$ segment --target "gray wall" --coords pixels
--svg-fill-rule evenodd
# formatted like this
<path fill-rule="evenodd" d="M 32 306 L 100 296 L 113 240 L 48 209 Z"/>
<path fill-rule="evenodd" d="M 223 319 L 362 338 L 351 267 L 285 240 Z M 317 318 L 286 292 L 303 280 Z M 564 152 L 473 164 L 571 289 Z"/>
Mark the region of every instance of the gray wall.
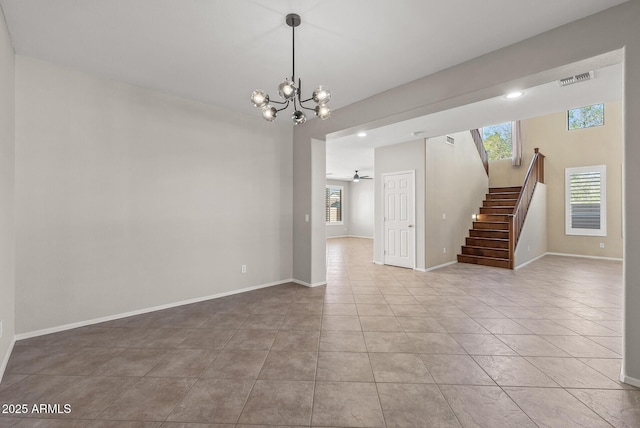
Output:
<path fill-rule="evenodd" d="M 0 340 L 0 381 L 2 376 L 15 330 L 15 243 L 14 210 L 14 52 L 1 8 L 0 9 L 0 319 L 3 325 L 3 331 Z"/>
<path fill-rule="evenodd" d="M 351 214 L 349 217 L 349 236 L 373 238 L 374 234 L 374 180 L 361 180 L 357 183 L 350 183 L 351 196 L 349 204 Z"/>
<path fill-rule="evenodd" d="M 469 230 L 472 226 L 472 215 L 478 212 L 489 186 L 489 180 L 470 132 L 466 131 L 450 134 L 456 140 L 453 145 L 446 143 L 446 136 L 427 139 L 426 156 L 426 164 L 425 265 L 427 269 L 456 261 Z"/>
<path fill-rule="evenodd" d="M 374 179 L 376 192 L 374 214 L 374 261 L 381 264 L 384 260 L 384 197 L 383 174 L 404 171 L 415 170 L 415 242 L 416 248 L 415 256 L 417 269 L 425 269 L 425 233 L 424 229 L 425 219 L 425 139 L 410 142 L 376 148 L 374 152 Z"/>
<path fill-rule="evenodd" d="M 294 220 L 293 225 L 294 275 L 297 279 L 311 281 L 325 281 L 322 269 L 316 268 L 325 264 L 324 240 L 316 239 L 313 234 L 318 228 L 304 222 L 304 213 L 311 213 L 314 194 L 313 183 L 321 179 L 324 172 L 310 170 L 315 155 L 324 157 L 324 150 L 312 151 L 310 141 L 324 141 L 325 135 L 335 132 L 350 133 L 400 121 L 502 95 L 515 87 L 525 88 L 557 80 L 562 77 L 605 66 L 619 61 L 623 52 L 625 74 L 623 115 L 626 164 L 633 165 L 640 160 L 640 80 L 640 2 L 635 0 L 557 28 L 442 71 L 387 91 L 333 112 L 331 121 L 312 120 L 294 129 Z M 640 329 L 636 328 L 640 323 L 640 264 L 625 263 L 625 304 L 626 322 L 623 372 L 640 383 Z M 640 182 L 640 168 L 626 167 L 624 174 L 626 193 L 625 218 L 631 219 L 640 218 L 640 198 L 633 197 L 634 184 Z M 640 226 L 635 221 L 625 224 L 625 259 L 631 261 L 640 260 Z M 314 212 L 311 219 L 318 217 L 320 213 Z"/>
<path fill-rule="evenodd" d="M 192 102 L 25 57 L 16 56 L 16 222 L 17 226 L 16 295 L 17 333 L 25 333 L 284 280 L 291 278 L 292 148 L 291 127 L 274 128 L 271 124 Z M 249 272 L 241 274 L 241 264 L 246 264 Z"/>

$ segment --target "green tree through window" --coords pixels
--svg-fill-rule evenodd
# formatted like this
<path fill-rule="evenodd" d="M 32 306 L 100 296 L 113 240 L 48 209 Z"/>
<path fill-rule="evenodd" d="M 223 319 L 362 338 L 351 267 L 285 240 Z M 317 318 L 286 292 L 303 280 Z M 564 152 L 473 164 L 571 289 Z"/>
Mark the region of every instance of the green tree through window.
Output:
<path fill-rule="evenodd" d="M 512 158 L 512 123 L 509 122 L 483 127 L 482 130 L 483 142 L 490 161 Z"/>
<path fill-rule="evenodd" d="M 580 129 L 597 126 L 600 126 L 604 124 L 604 104 L 596 104 L 569 110 L 568 111 L 568 129 L 571 130 Z"/>

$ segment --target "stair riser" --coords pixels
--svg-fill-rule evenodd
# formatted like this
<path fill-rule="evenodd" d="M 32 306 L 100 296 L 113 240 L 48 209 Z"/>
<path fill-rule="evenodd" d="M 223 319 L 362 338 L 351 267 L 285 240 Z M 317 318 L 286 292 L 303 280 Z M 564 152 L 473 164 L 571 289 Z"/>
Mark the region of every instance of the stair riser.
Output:
<path fill-rule="evenodd" d="M 479 238 L 475 238 L 471 237 L 472 238 L 466 238 L 465 242 L 467 246 L 478 246 L 488 248 L 495 248 L 508 249 L 509 245 L 508 241 L 500 241 L 483 239 Z"/>
<path fill-rule="evenodd" d="M 483 230 L 475 230 L 471 229 L 469 235 L 471 237 L 489 238 L 508 239 L 509 237 L 508 231 Z"/>
<path fill-rule="evenodd" d="M 483 207 L 491 207 L 495 206 L 504 207 L 514 207 L 517 201 L 515 200 L 486 200 L 484 201 L 483 202 Z"/>
<path fill-rule="evenodd" d="M 458 255 L 458 262 L 474 264 L 504 268 L 510 269 L 510 264 L 508 260 L 483 259 L 468 255 Z"/>
<path fill-rule="evenodd" d="M 521 186 L 513 186 L 509 187 L 498 187 L 490 188 L 488 192 L 492 193 L 516 192 L 519 194 L 522 188 Z"/>
<path fill-rule="evenodd" d="M 508 230 L 509 226 L 509 223 L 498 223 L 478 222 L 473 222 L 473 228 L 476 229 L 502 230 Z"/>
<path fill-rule="evenodd" d="M 519 193 L 487 193 L 485 199 L 490 200 L 511 199 L 518 199 L 519 195 Z"/>
<path fill-rule="evenodd" d="M 489 257 L 500 258 L 508 259 L 509 255 L 508 249 L 483 248 L 476 248 L 464 246 L 462 248 L 462 254 L 467 255 L 476 255 Z"/>
<path fill-rule="evenodd" d="M 477 216 L 477 221 L 498 222 L 506 222 L 510 221 L 510 217 L 507 215 L 501 214 L 480 214 L 478 215 Z"/>
<path fill-rule="evenodd" d="M 479 209 L 480 214 L 512 214 L 513 212 L 513 208 L 511 207 L 500 207 L 502 208 L 494 207 L 480 207 L 480 211 Z"/>

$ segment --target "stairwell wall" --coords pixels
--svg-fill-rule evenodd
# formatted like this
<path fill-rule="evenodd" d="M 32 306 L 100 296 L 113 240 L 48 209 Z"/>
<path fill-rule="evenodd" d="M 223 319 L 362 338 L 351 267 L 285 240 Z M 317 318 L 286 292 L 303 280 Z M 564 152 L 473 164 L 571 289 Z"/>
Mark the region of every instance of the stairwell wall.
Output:
<path fill-rule="evenodd" d="M 446 143 L 448 137 L 444 136 L 427 139 L 426 150 L 426 194 L 425 265 L 427 269 L 455 261 L 472 225 L 472 215 L 477 213 L 488 190 L 489 181 L 471 135 L 468 131 L 451 134 L 455 141 L 454 145 Z"/>

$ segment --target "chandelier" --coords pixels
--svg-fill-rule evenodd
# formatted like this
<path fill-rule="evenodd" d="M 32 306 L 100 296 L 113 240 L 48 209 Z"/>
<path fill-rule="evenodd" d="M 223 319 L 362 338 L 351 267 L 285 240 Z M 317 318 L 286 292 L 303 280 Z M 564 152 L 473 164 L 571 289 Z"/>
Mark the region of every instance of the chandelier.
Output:
<path fill-rule="evenodd" d="M 251 99 L 254 106 L 261 109 L 263 118 L 272 123 L 276 118 L 279 112 L 285 110 L 292 102 L 294 109 L 292 119 L 295 125 L 301 124 L 306 121 L 306 117 L 302 109 L 313 111 L 317 117 L 323 120 L 330 116 L 330 109 L 327 105 L 331 97 L 330 91 L 325 87 L 321 85 L 313 92 L 311 98 L 305 99 L 301 99 L 301 81 L 299 78 L 296 86 L 295 79 L 295 27 L 299 26 L 301 22 L 301 17 L 297 14 L 288 14 L 285 20 L 286 24 L 292 28 L 292 72 L 291 76 L 284 79 L 278 88 L 279 95 L 285 101 L 278 101 L 271 99 L 265 91 L 257 89 L 252 92 Z M 303 104 L 312 101 L 316 104 L 314 107 L 308 107 Z M 283 107 L 277 108 L 271 104 L 282 106 Z"/>

